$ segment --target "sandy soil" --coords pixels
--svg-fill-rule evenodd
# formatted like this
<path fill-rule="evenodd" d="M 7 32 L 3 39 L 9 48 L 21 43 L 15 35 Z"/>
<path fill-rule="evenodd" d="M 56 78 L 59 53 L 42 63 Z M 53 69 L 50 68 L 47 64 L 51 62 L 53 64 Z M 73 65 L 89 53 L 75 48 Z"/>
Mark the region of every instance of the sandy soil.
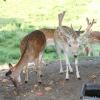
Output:
<path fill-rule="evenodd" d="M 16 90 L 10 81 L 5 77 L 5 72 L 8 70 L 5 68 L 0 70 L 0 100 L 80 100 L 80 94 L 83 83 L 90 82 L 91 82 L 91 79 L 92 75 L 96 75 L 96 82 L 99 83 L 100 83 L 100 58 L 90 58 L 83 60 L 79 61 L 79 67 L 81 78 L 81 80 L 76 79 L 75 72 L 75 70 L 73 74 L 70 74 L 70 78 L 69 80 L 65 80 L 65 73 L 61 74 L 59 74 L 59 61 L 52 62 L 47 65 L 46 68 L 43 69 L 43 73 L 44 73 L 42 78 L 43 80 L 43 84 L 40 85 L 38 84 L 37 83 L 36 73 L 30 68 L 29 71 L 29 81 L 26 85 L 24 82 L 24 76 L 23 74 L 21 75 L 23 84 L 18 86 L 20 87 L 18 88 L 19 92 L 19 95 L 16 91 Z M 70 62 L 74 70 L 75 69 L 74 62 Z M 63 64 L 65 70 L 65 63 L 63 60 Z"/>

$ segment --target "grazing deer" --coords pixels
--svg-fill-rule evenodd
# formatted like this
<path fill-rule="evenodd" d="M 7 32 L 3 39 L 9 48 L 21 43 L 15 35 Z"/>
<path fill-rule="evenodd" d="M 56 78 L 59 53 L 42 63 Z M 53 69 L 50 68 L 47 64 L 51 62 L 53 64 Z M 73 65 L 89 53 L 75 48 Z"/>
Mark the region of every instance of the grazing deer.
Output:
<path fill-rule="evenodd" d="M 6 76 L 10 77 L 10 80 L 11 78 L 13 82 L 19 82 L 22 80 L 19 80 L 20 74 L 23 69 L 23 67 L 28 65 L 29 62 L 34 62 L 34 65 L 36 66 L 34 66 L 37 71 L 38 78 L 38 82 L 41 82 L 41 60 L 39 59 L 42 59 L 43 52 L 45 48 L 46 43 L 46 39 L 44 33 L 38 30 L 32 32 L 31 33 L 24 37 L 23 42 L 22 40 L 21 45 L 20 49 L 21 47 L 21 52 L 22 52 L 21 56 L 18 62 L 14 67 L 10 64 L 9 65 L 10 68 L 8 72 L 6 72 Z"/>
<path fill-rule="evenodd" d="M 79 44 L 76 32 L 71 28 L 66 26 L 67 27 L 63 26 L 62 27 L 62 22 L 65 12 L 58 14 L 59 25 L 56 30 L 54 34 L 54 39 L 56 46 L 57 52 L 59 56 L 60 60 L 60 73 L 64 72 L 63 71 L 63 69 L 61 59 L 61 52 L 63 51 L 65 57 L 66 65 L 66 75 L 65 79 L 69 79 L 69 71 L 72 72 L 73 72 L 73 70 L 70 64 L 68 57 L 68 56 L 71 52 L 74 57 L 75 59 L 76 77 L 79 79 L 80 79 L 80 76 L 78 68 L 78 60 L 77 55 L 78 57 L 78 52 Z"/>

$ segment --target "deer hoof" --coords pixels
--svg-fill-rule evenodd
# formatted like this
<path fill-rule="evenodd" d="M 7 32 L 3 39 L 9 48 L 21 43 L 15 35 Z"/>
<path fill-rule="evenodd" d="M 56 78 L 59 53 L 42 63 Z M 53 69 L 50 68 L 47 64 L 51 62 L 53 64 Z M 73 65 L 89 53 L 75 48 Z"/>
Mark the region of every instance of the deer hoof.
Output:
<path fill-rule="evenodd" d="M 80 76 L 79 78 L 76 79 L 81 80 Z"/>
<path fill-rule="evenodd" d="M 28 81 L 25 81 L 25 83 L 28 83 Z"/>
<path fill-rule="evenodd" d="M 68 78 L 66 78 L 66 81 L 70 79 Z"/>

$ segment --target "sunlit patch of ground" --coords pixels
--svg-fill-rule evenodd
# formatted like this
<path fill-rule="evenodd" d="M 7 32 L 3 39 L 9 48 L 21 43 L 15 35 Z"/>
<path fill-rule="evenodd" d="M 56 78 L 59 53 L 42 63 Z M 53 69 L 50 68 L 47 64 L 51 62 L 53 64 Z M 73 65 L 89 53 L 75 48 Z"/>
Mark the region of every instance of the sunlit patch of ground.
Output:
<path fill-rule="evenodd" d="M 3 70 L 9 69 L 8 64 L 2 64 L 4 65 L 0 65 L 0 71 Z"/>

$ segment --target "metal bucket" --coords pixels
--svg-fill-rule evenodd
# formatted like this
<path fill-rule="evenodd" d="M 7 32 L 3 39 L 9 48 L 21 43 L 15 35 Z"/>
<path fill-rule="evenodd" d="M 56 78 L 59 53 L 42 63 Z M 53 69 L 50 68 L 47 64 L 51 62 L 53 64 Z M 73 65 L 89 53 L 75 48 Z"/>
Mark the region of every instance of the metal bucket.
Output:
<path fill-rule="evenodd" d="M 87 83 L 89 84 L 84 84 L 81 91 L 81 96 L 79 97 L 83 100 L 100 100 L 100 84 Z"/>

